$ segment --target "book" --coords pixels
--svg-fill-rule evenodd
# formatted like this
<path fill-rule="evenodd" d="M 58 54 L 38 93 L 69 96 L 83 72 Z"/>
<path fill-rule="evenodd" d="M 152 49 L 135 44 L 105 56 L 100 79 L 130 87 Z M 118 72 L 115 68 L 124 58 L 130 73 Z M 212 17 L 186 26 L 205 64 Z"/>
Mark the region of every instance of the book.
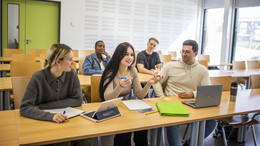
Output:
<path fill-rule="evenodd" d="M 161 115 L 168 116 L 187 116 L 185 117 L 189 116 L 189 114 L 188 110 L 184 107 L 182 103 L 176 102 L 156 102 L 156 105 Z"/>
<path fill-rule="evenodd" d="M 85 111 L 77 109 L 76 108 L 68 107 L 67 108 L 53 109 L 44 110 L 45 112 L 56 113 L 63 113 L 69 118 L 71 118 L 77 116 Z"/>
<path fill-rule="evenodd" d="M 152 109 L 152 107 L 148 105 L 148 104 L 141 100 L 125 100 L 121 102 L 128 108 L 128 109 L 132 111 L 137 110 L 145 110 Z"/>

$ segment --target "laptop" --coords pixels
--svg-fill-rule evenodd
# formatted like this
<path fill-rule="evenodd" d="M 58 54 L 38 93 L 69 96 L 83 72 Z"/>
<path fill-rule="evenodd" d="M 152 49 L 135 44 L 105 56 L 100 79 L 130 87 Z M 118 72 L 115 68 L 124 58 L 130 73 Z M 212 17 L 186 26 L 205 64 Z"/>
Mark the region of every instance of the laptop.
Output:
<path fill-rule="evenodd" d="M 97 120 L 96 117 L 95 119 L 96 113 L 101 112 L 106 110 L 111 109 L 118 106 L 118 104 L 122 101 L 123 97 L 119 97 L 121 98 L 117 98 L 110 100 L 106 100 L 108 101 L 101 102 L 96 111 L 93 111 L 86 113 L 79 114 L 83 117 L 95 122 L 100 122 L 104 120 Z M 113 117 L 107 118 L 108 119 L 118 116 L 122 115 L 120 114 L 114 116 Z M 105 120 L 106 120 L 105 118 L 104 121 Z"/>
<path fill-rule="evenodd" d="M 183 103 L 194 108 L 200 108 L 205 107 L 216 106 L 220 105 L 221 100 L 222 92 L 223 85 L 209 85 L 205 86 L 199 86 L 197 87 L 197 91 L 196 100 L 181 101 Z"/>

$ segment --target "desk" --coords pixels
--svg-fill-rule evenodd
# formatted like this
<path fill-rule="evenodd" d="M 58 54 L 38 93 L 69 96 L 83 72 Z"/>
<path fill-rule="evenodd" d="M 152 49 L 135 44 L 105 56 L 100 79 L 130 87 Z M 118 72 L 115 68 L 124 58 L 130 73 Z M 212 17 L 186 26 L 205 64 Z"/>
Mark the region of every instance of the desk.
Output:
<path fill-rule="evenodd" d="M 6 72 L 10 72 L 10 64 L 0 64 L 0 72 L 1 72 L 0 76 L 2 77 L 6 77 Z"/>
<path fill-rule="evenodd" d="M 230 102 L 229 99 L 230 92 L 223 92 L 220 106 L 197 109 L 194 109 L 185 105 L 185 106 L 190 113 L 190 117 L 181 117 L 161 116 L 157 113 L 146 115 L 143 113 L 139 113 L 135 111 L 130 111 L 121 103 L 119 106 L 119 110 L 123 115 L 120 117 L 115 118 L 99 123 L 95 123 L 81 117 L 72 118 L 69 122 L 58 124 L 51 122 L 39 121 L 19 116 L 19 110 L 15 110 L 16 116 L 17 126 L 20 145 L 31 145 L 46 144 L 76 140 L 88 138 L 122 133 L 156 128 L 174 125 L 184 124 L 202 121 L 206 120 L 226 117 L 234 115 L 244 114 L 254 112 L 260 112 L 260 107 L 258 103 L 260 102 L 260 89 L 253 89 L 251 90 L 244 90 L 239 92 L 237 98 L 237 102 Z M 161 98 L 151 98 L 143 100 L 155 109 L 156 107 L 155 102 L 168 102 Z M 91 103 L 82 105 L 79 109 L 90 111 L 94 110 L 98 107 L 99 103 Z M 196 126 L 194 126 L 195 131 L 192 137 L 196 141 L 200 141 L 200 143 L 194 145 L 203 145 L 204 136 L 200 137 L 195 136 L 201 133 L 196 133 Z M 183 100 L 176 97 L 169 97 L 171 102 L 180 102 Z"/>
<path fill-rule="evenodd" d="M 241 69 L 237 70 L 208 70 L 210 78 L 211 77 L 225 76 L 240 77 L 250 77 L 251 74 L 260 74 L 260 69 Z"/>
<path fill-rule="evenodd" d="M 12 57 L 0 57 L 0 62 L 9 63 L 12 61 Z M 79 60 L 79 58 L 77 57 L 73 57 L 73 60 L 76 62 L 80 61 Z M 36 57 L 36 62 L 40 62 L 40 57 Z"/>
<path fill-rule="evenodd" d="M 3 146 L 17 146 L 19 145 L 17 129 L 16 124 L 15 113 L 12 109 L 12 111 L 1 111 L 0 114 L 0 133 L 0 145 Z"/>

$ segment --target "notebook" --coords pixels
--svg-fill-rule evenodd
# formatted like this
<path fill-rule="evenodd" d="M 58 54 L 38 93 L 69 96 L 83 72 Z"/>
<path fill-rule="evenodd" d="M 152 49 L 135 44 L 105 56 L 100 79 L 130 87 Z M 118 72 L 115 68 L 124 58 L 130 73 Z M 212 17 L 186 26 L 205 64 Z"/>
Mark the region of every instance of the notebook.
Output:
<path fill-rule="evenodd" d="M 221 105 L 220 104 L 222 93 L 222 89 L 223 85 L 209 85 L 205 86 L 199 86 L 197 87 L 197 91 L 196 100 L 181 101 L 183 103 L 190 106 L 194 108 L 200 108 L 205 107 Z"/>
<path fill-rule="evenodd" d="M 122 102 L 128 109 L 132 111 L 139 110 L 145 110 L 152 109 L 152 107 L 143 101 L 141 100 L 124 100 L 126 101 L 122 101 Z"/>
<path fill-rule="evenodd" d="M 185 116 L 185 117 L 189 116 L 189 114 L 188 110 L 184 107 L 182 103 L 176 102 L 156 102 L 156 105 L 161 115 L 168 116 Z"/>
<path fill-rule="evenodd" d="M 54 109 L 44 110 L 45 112 L 56 113 L 63 113 L 69 118 L 71 118 L 77 116 L 85 111 L 77 109 L 76 108 L 68 107 L 66 108 Z M 64 112 L 65 110 L 65 114 Z"/>

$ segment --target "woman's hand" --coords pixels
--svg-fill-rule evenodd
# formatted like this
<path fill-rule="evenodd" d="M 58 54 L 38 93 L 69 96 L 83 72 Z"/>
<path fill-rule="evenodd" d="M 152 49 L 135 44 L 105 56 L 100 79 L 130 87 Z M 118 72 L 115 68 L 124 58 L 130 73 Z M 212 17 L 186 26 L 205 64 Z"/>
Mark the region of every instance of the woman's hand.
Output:
<path fill-rule="evenodd" d="M 164 76 L 156 75 L 155 76 L 151 78 L 148 82 L 151 84 L 155 84 L 160 81 L 163 77 Z"/>
<path fill-rule="evenodd" d="M 119 81 L 119 85 L 124 88 L 127 87 L 131 86 L 132 82 L 131 78 L 132 79 L 131 77 L 127 77 L 126 79 L 123 79 Z"/>
<path fill-rule="evenodd" d="M 53 121 L 57 123 L 61 123 L 64 122 L 69 121 L 68 117 L 65 115 L 61 113 L 58 113 L 53 116 Z"/>

